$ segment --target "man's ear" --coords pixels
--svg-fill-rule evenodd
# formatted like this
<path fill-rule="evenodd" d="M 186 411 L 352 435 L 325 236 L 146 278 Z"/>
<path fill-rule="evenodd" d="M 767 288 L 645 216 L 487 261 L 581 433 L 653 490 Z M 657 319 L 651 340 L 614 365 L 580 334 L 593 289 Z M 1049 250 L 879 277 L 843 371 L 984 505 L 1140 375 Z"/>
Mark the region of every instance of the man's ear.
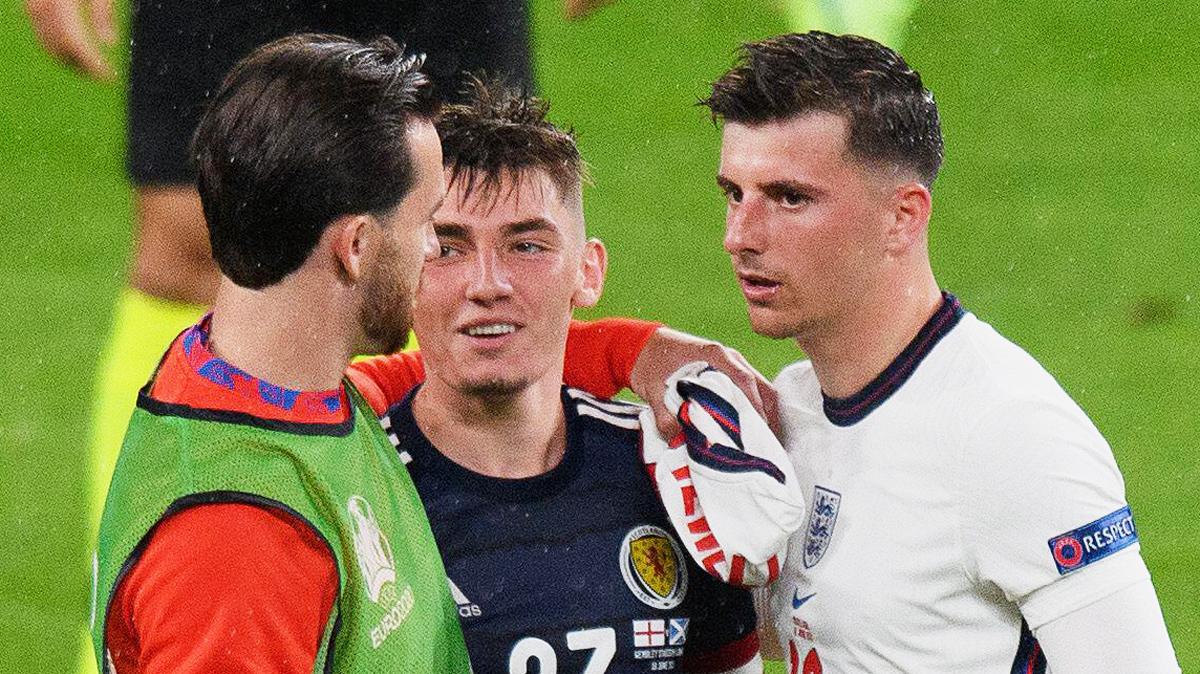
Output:
<path fill-rule="evenodd" d="M 352 286 L 363 276 L 363 262 L 374 242 L 371 238 L 374 234 L 371 215 L 341 215 L 330 224 L 329 229 L 333 258 L 341 276 Z"/>
<path fill-rule="evenodd" d="M 889 253 L 900 255 L 906 253 L 916 245 L 924 241 L 931 212 L 931 194 L 927 186 L 914 181 L 898 185 L 892 195 L 892 217 L 888 225 L 886 247 Z"/>
<path fill-rule="evenodd" d="M 585 241 L 581 262 L 581 281 L 580 285 L 572 296 L 572 302 L 574 307 L 588 307 L 595 306 L 599 301 L 602 291 L 607 268 L 607 253 L 602 241 L 593 238 Z"/>

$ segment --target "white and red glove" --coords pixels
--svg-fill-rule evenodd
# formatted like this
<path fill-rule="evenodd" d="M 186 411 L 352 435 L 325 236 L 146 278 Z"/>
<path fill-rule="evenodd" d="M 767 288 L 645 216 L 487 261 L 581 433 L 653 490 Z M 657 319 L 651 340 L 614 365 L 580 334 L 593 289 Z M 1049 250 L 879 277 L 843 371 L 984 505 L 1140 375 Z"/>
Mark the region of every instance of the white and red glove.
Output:
<path fill-rule="evenodd" d="M 777 439 L 740 389 L 725 375 L 698 361 L 682 367 L 668 379 L 663 402 L 675 413 L 684 433 L 669 444 L 658 434 L 650 410 L 642 411 L 643 457 L 679 537 L 698 564 L 723 581 L 733 585 L 751 587 L 766 586 L 778 578 L 790 536 L 803 525 L 804 501 L 791 462 Z"/>

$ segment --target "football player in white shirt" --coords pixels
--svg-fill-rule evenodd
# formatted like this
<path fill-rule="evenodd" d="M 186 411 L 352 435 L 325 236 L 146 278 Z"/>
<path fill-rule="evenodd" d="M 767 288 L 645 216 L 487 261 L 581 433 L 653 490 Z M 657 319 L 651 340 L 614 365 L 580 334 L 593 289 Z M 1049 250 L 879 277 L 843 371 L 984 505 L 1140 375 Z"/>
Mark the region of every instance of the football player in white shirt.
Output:
<path fill-rule="evenodd" d="M 706 104 L 724 125 L 718 182 L 728 197 L 726 247 L 731 255 L 755 333 L 794 340 L 810 358 L 784 369 L 778 380 L 783 438 L 812 504 L 807 527 L 793 538 L 782 577 L 766 598 L 790 672 L 949 672 L 964 673 L 1069 672 L 1178 672 L 1178 666 L 1139 546 L 1122 479 L 1109 447 L 1085 414 L 1035 360 L 940 290 L 931 269 L 927 241 L 932 185 L 943 157 L 937 106 L 916 73 L 892 50 L 864 38 L 812 33 L 777 37 L 746 46 L 737 65 L 715 82 Z"/>

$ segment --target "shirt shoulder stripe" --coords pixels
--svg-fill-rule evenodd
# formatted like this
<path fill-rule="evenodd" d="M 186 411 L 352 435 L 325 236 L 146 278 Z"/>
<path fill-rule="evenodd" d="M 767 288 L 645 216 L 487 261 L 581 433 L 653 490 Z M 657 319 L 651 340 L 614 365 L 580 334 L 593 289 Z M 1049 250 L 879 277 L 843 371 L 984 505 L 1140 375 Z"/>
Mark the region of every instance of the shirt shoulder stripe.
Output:
<path fill-rule="evenodd" d="M 640 422 L 636 416 L 629 416 L 613 414 L 597 408 L 586 405 L 578 405 L 576 412 L 581 416 L 588 416 L 601 420 L 618 427 L 633 430 L 640 430 L 641 427 Z"/>
<path fill-rule="evenodd" d="M 567 388 L 567 393 L 577 404 L 577 408 L 586 405 L 618 416 L 637 417 L 645 406 L 638 404 L 599 398 L 579 389 Z"/>

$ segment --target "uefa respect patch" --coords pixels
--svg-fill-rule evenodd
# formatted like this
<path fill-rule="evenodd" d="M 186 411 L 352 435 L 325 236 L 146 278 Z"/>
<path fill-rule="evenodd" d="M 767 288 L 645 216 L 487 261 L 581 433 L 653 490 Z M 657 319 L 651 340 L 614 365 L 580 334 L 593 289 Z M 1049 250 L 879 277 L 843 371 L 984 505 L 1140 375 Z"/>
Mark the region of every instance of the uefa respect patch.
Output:
<path fill-rule="evenodd" d="M 1110 555 L 1138 541 L 1138 537 L 1130 507 L 1127 505 L 1117 511 L 1074 530 L 1051 538 L 1048 543 L 1053 558 L 1060 575 L 1064 575 Z"/>

